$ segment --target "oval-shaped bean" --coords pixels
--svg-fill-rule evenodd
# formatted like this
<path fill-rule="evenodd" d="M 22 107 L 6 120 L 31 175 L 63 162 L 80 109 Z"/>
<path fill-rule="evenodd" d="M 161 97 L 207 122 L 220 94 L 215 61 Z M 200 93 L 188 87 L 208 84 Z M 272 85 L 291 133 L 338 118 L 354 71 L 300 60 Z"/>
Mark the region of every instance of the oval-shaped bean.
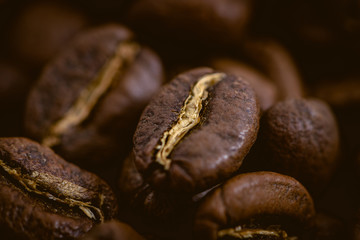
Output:
<path fill-rule="evenodd" d="M 63 238 L 74 239 L 89 231 L 94 224 L 113 218 L 117 215 L 117 203 L 114 194 L 108 185 L 97 176 L 63 160 L 50 149 L 30 140 L 23 138 L 0 138 L 0 221 L 6 224 L 15 231 L 20 233 L 32 239 L 58 239 Z"/>
<path fill-rule="evenodd" d="M 46 146 L 52 147 L 62 156 L 87 168 L 92 164 L 98 168 L 98 163 L 103 163 L 106 159 L 110 159 L 122 152 L 126 152 L 130 149 L 131 137 L 136 126 L 136 122 L 146 104 L 162 83 L 162 66 L 158 57 L 150 50 L 141 46 L 133 40 L 132 33 L 125 27 L 113 24 L 98 27 L 81 33 L 54 59 L 45 68 L 29 95 L 26 109 L 25 126 L 30 137 L 39 141 Z"/>
<path fill-rule="evenodd" d="M 288 229 L 295 227 L 295 230 L 301 231 L 305 225 L 311 225 L 312 219 L 315 215 L 313 200 L 305 188 L 297 181 L 290 177 L 276 173 L 270 172 L 254 172 L 235 176 L 216 189 L 208 195 L 198 209 L 195 219 L 195 235 L 196 239 L 206 239 L 210 240 L 214 239 L 287 239 L 288 233 Z"/>
<path fill-rule="evenodd" d="M 274 171 L 289 175 L 294 177 L 304 184 L 312 193 L 318 192 L 327 184 L 335 170 L 338 163 L 338 159 L 340 149 L 339 142 L 339 134 L 336 120 L 329 106 L 323 101 L 316 99 L 293 99 L 285 101 L 279 102 L 267 111 L 262 120 L 262 127 L 260 141 L 262 148 L 261 150 L 263 165 Z"/>
<path fill-rule="evenodd" d="M 217 184 L 235 172 L 240 166 L 244 157 L 248 152 L 255 140 L 258 129 L 260 111 L 255 93 L 248 83 L 244 81 L 239 77 L 215 71 L 208 68 L 197 68 L 179 75 L 163 88 L 152 100 L 144 111 L 137 127 L 134 137 L 134 149 L 135 163 L 139 171 L 145 176 L 145 180 L 158 189 L 162 188 L 174 191 L 180 191 L 194 193 L 207 189 Z"/>

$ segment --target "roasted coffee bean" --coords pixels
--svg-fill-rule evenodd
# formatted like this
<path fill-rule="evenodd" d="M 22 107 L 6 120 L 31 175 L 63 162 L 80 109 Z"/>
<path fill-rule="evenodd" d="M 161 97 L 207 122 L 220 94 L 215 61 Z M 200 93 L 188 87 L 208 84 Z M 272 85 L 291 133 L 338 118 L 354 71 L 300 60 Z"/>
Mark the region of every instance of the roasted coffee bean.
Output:
<path fill-rule="evenodd" d="M 198 40 L 202 45 L 216 42 L 219 43 L 237 43 L 243 36 L 252 11 L 252 1 L 246 0 L 235 1 L 197 0 L 185 0 L 181 1 L 173 0 L 161 0 L 156 1 L 146 0 L 133 1 L 126 15 L 126 21 L 135 29 L 144 33 L 144 35 L 160 38 L 171 34 L 173 40 L 185 40 L 196 44 L 195 41 Z"/>
<path fill-rule="evenodd" d="M 98 164 L 130 150 L 131 138 L 136 122 L 143 108 L 162 83 L 162 66 L 158 57 L 150 50 L 141 46 L 132 40 L 132 33 L 124 27 L 119 25 L 105 25 L 83 32 L 46 67 L 40 78 L 31 91 L 27 102 L 25 126 L 29 136 L 53 148 L 62 156 L 69 160 L 88 168 L 93 165 L 98 169 Z"/>
<path fill-rule="evenodd" d="M 304 94 L 302 79 L 297 68 L 296 64 L 294 60 L 286 48 L 279 43 L 273 40 L 256 40 L 252 39 L 247 41 L 243 44 L 243 48 L 246 55 L 260 67 L 266 74 L 276 85 L 278 89 L 278 95 L 281 100 L 289 99 L 294 98 L 301 98 Z"/>
<path fill-rule="evenodd" d="M 104 240 L 102 239 L 111 240 L 144 240 L 144 238 L 137 233 L 133 228 L 127 224 L 114 220 L 112 221 L 106 222 L 99 225 L 95 227 L 82 238 L 80 239 L 87 240 Z"/>
<path fill-rule="evenodd" d="M 114 194 L 108 185 L 97 176 L 63 160 L 50 149 L 30 140 L 23 138 L 0 138 L 0 222 L 7 225 L 15 231 L 31 239 L 75 239 L 91 229 L 96 224 L 117 217 L 117 204 Z"/>
<path fill-rule="evenodd" d="M 274 104 L 278 99 L 278 90 L 275 84 L 263 74 L 250 66 L 246 64 L 239 61 L 234 60 L 225 58 L 213 59 L 210 64 L 214 69 L 235 75 L 243 77 L 248 81 L 255 91 L 259 100 L 260 106 L 262 111 L 266 110 Z"/>
<path fill-rule="evenodd" d="M 14 49 L 27 64 L 36 67 L 40 67 L 47 61 L 57 53 L 64 44 L 68 42 L 77 32 L 86 25 L 87 20 L 82 14 L 64 5 L 48 2 L 42 2 L 28 5 L 20 15 L 13 29 L 13 41 Z"/>
<path fill-rule="evenodd" d="M 265 114 L 262 120 L 261 136 L 260 141 L 262 145 L 262 149 L 258 149 L 262 155 L 263 164 L 259 163 L 259 165 L 268 166 L 270 170 L 278 171 L 296 178 L 314 193 L 324 187 L 330 179 L 338 163 L 339 149 L 339 134 L 336 120 L 330 108 L 325 102 L 315 99 L 293 99 L 279 102 L 269 109 Z"/>
<path fill-rule="evenodd" d="M 215 71 L 209 68 L 197 68 L 179 75 L 161 89 L 157 96 L 153 98 L 142 114 L 134 136 L 134 150 L 136 167 L 144 175 L 146 180 L 155 188 L 187 192 L 193 194 L 207 189 L 219 183 L 229 177 L 240 167 L 243 159 L 251 147 L 255 140 L 258 129 L 259 113 L 259 106 L 254 92 L 250 85 L 239 77 Z"/>
<path fill-rule="evenodd" d="M 270 172 L 255 172 L 235 176 L 213 191 L 206 197 L 200 206 L 196 214 L 194 230 L 196 239 L 292 239 L 293 234 L 299 234 L 312 225 L 312 219 L 315 214 L 313 200 L 305 188 L 297 181 L 290 177 L 276 173 Z"/>

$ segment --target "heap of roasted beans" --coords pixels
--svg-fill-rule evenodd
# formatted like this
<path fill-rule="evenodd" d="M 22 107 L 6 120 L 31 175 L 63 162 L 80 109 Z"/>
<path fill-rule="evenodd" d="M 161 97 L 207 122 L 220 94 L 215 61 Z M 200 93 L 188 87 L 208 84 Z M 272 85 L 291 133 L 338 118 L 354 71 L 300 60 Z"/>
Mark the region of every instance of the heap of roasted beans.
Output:
<path fill-rule="evenodd" d="M 360 239 L 360 0 L 296 0 L 292 1 L 280 0 L 88 0 L 60 1 L 0 0 L 0 239 L 38 239 L 181 240 L 185 239 L 224 240 L 246 239 L 289 240 Z"/>

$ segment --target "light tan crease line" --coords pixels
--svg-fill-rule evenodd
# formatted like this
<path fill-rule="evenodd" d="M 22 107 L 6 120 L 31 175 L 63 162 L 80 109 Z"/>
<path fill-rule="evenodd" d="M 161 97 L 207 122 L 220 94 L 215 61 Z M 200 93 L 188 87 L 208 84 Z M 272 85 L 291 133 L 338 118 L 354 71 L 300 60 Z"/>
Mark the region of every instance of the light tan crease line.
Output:
<path fill-rule="evenodd" d="M 8 166 L 0 159 L 0 165 L 6 172 L 20 183 L 28 192 L 32 192 L 45 197 L 54 201 L 63 203 L 71 207 L 76 206 L 82 211 L 90 218 L 96 220 L 96 217 L 90 209 L 92 209 L 96 211 L 100 217 L 100 221 L 103 222 L 104 218 L 102 213 L 100 209 L 94 206 L 92 206 L 90 202 L 83 202 L 75 199 L 82 198 L 82 193 L 88 192 L 88 189 L 68 181 L 47 173 L 42 173 L 35 171 L 31 173 L 31 176 L 25 175 L 22 177 L 20 173 L 15 169 L 13 169 Z M 46 188 L 50 188 L 55 186 L 58 191 L 65 197 L 65 199 L 61 199 L 48 192 L 42 192 L 37 189 L 37 186 L 41 186 L 46 189 Z M 103 198 L 103 195 L 100 195 L 100 198 Z"/>
<path fill-rule="evenodd" d="M 286 232 L 282 231 L 271 230 L 257 229 L 240 229 L 238 230 L 230 228 L 231 229 L 224 229 L 219 231 L 218 234 L 218 238 L 224 237 L 225 236 L 229 236 L 240 239 L 247 239 L 252 238 L 257 235 L 269 236 L 278 237 L 283 237 L 286 239 L 288 239 Z"/>
<path fill-rule="evenodd" d="M 164 132 L 162 139 L 161 137 L 160 144 L 155 148 L 159 150 L 156 154 L 156 162 L 164 166 L 164 170 L 169 170 L 171 161 L 168 157 L 176 145 L 185 135 L 188 132 L 200 122 L 200 112 L 202 108 L 202 104 L 204 100 L 208 97 L 208 93 L 207 89 L 212 86 L 213 86 L 223 79 L 226 75 L 223 73 L 212 73 L 201 77 L 191 90 L 190 94 L 186 100 L 182 108 L 177 121 L 175 125 L 168 131 Z"/>
<path fill-rule="evenodd" d="M 78 98 L 69 110 L 65 113 L 63 117 L 59 120 L 51 127 L 47 136 L 43 138 L 42 144 L 46 146 L 51 147 L 59 143 L 61 135 L 67 131 L 72 127 L 78 125 L 86 119 L 90 114 L 95 105 L 111 86 L 114 80 L 116 75 L 122 71 L 126 62 L 132 62 L 136 56 L 140 48 L 138 44 L 130 42 L 123 43 L 120 43 L 116 50 L 115 54 L 102 68 L 96 78 L 94 78 L 90 84 L 81 92 Z"/>

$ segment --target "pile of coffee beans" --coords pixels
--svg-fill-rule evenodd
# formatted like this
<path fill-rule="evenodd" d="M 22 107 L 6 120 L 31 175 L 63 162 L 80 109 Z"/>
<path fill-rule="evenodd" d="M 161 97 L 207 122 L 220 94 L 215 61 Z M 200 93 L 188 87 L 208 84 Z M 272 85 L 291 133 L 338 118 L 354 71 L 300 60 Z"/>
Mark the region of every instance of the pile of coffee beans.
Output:
<path fill-rule="evenodd" d="M 192 239 L 217 240 L 242 239 L 293 240 L 360 239 L 360 57 L 360 2 L 355 0 L 293 0 L 236 0 L 87 0 L 62 1 L 26 0 L 0 0 L 0 239 L 50 239 L 169 240 Z"/>

